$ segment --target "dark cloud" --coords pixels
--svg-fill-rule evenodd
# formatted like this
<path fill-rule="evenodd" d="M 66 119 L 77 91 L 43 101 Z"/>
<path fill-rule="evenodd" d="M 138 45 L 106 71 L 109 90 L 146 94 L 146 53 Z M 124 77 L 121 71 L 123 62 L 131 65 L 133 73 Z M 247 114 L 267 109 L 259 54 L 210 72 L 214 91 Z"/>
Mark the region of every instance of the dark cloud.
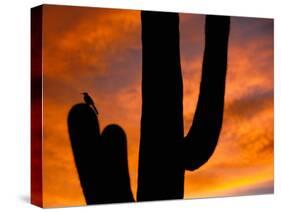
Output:
<path fill-rule="evenodd" d="M 270 194 L 274 193 L 274 182 L 275 181 L 271 180 L 269 181 L 255 185 L 238 189 L 236 190 L 235 194 L 238 195 L 251 195 L 266 194 Z"/>
<path fill-rule="evenodd" d="M 273 37 L 273 19 L 257 18 L 234 17 L 233 17 L 231 19 L 231 38 L 242 45 L 246 45 L 250 42 L 251 42 L 257 38 Z M 257 43 L 258 45 L 262 45 L 267 44 L 274 41 L 272 39 L 268 39 L 267 42 L 263 43 Z"/>
<path fill-rule="evenodd" d="M 237 118 L 248 119 L 252 117 L 253 116 L 257 116 L 259 112 L 269 107 L 273 107 L 273 90 L 266 90 L 268 91 L 260 90 L 254 90 L 253 92 L 247 93 L 243 96 L 226 105 L 225 113 L 230 116 L 225 117 L 227 118 L 231 118 L 229 117 Z"/>

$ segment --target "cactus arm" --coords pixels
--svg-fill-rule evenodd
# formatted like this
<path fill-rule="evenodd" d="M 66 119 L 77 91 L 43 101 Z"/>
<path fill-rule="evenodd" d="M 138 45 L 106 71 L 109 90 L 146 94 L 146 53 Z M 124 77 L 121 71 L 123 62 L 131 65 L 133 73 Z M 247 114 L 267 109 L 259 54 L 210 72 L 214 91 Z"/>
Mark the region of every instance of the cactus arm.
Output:
<path fill-rule="evenodd" d="M 103 157 L 101 158 L 103 161 L 102 165 L 103 179 L 105 183 L 102 189 L 105 191 L 105 195 L 103 199 L 103 203 L 113 203 L 130 202 L 134 202 L 134 198 L 131 189 L 130 183 L 130 179 L 128 165 L 127 142 L 127 137 L 125 132 L 119 125 L 111 124 L 106 126 L 102 132 L 101 136 L 101 140 L 103 148 L 102 151 Z"/>
<path fill-rule="evenodd" d="M 227 57 L 228 41 L 230 25 L 230 17 L 224 16 L 220 16 L 206 15 L 205 32 L 205 47 L 199 97 L 192 125 L 187 135 L 184 139 L 183 155 L 184 165 L 186 170 L 194 170 L 198 168 L 208 161 L 215 149 L 218 141 L 222 125 L 224 104 L 225 82 L 227 67 Z"/>
<path fill-rule="evenodd" d="M 72 107 L 68 115 L 68 129 L 74 158 L 81 185 L 85 199 L 87 204 L 91 204 L 102 203 L 104 194 L 102 185 L 104 184 L 103 177 L 101 173 L 100 159 L 102 156 L 101 150 L 100 135 L 100 130 L 98 118 L 93 110 L 89 105 L 80 103 L 82 104 L 77 104 Z"/>

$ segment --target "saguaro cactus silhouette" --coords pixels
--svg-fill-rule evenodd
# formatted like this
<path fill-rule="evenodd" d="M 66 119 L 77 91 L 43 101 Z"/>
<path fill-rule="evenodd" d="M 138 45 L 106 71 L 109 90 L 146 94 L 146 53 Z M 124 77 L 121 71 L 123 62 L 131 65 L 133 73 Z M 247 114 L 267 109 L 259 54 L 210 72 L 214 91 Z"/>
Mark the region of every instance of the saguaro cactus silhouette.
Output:
<path fill-rule="evenodd" d="M 222 125 L 223 115 L 228 42 L 230 18 L 226 16 L 217 16 L 207 15 L 205 26 L 205 48 L 202 69 L 202 74 L 199 97 L 192 125 L 187 135 L 184 137 L 183 114 L 183 86 L 180 59 L 179 30 L 179 17 L 177 13 L 155 12 L 141 11 L 142 29 L 142 57 L 143 61 L 142 86 L 142 103 L 141 132 L 139 158 L 137 201 L 183 198 L 184 184 L 184 170 L 194 170 L 206 163 L 215 150 Z M 122 128 L 117 125 L 110 125 L 105 128 L 101 135 L 97 114 L 89 104 L 76 104 L 70 111 L 68 117 L 68 128 L 75 161 L 81 184 L 87 204 L 100 203 L 127 202 L 134 201 L 130 186 L 130 180 L 128 169 L 126 135 Z"/>
<path fill-rule="evenodd" d="M 227 52 L 230 18 L 225 16 L 217 16 L 207 15 L 205 26 L 205 49 L 202 70 L 202 75 L 199 99 L 191 128 L 188 134 L 184 138 L 183 131 L 183 90 L 180 60 L 179 35 L 179 16 L 175 13 L 152 12 L 142 11 L 141 15 L 142 27 L 142 49 L 143 53 L 142 96 L 141 139 L 140 139 L 138 185 L 137 200 L 140 201 L 147 200 L 176 199 L 183 198 L 184 178 L 184 170 L 196 170 L 209 159 L 215 149 L 220 132 L 222 124 L 224 101 L 225 82 L 227 62 Z"/>

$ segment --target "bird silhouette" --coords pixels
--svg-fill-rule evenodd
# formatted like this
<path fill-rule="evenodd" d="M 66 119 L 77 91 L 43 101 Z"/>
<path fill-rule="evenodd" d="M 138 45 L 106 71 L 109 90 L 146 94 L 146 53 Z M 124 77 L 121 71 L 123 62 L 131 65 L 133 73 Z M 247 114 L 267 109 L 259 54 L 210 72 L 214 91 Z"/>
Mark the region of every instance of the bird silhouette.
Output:
<path fill-rule="evenodd" d="M 99 114 L 97 108 L 96 108 L 93 100 L 90 95 L 86 92 L 81 93 L 83 94 L 85 103 L 90 106 L 93 106 L 91 107 L 95 110 L 94 111 L 96 114 L 97 116 Z"/>

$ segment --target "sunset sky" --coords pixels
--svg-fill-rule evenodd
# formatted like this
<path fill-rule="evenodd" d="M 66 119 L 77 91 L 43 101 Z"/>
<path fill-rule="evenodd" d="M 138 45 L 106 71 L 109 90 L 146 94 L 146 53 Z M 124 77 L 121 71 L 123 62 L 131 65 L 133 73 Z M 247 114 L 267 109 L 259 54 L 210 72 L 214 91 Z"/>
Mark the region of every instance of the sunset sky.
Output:
<path fill-rule="evenodd" d="M 127 134 L 128 144 L 129 169 L 133 194 L 136 195 L 138 162 L 138 152 L 140 137 L 141 92 L 141 34 L 140 11 L 87 8 L 83 7 L 50 6 L 45 5 L 43 11 L 43 72 L 44 76 L 43 85 L 43 132 L 44 136 L 43 147 L 43 197 L 44 207 L 66 206 L 85 204 L 74 162 L 67 127 L 67 116 L 70 109 L 73 105 L 82 101 L 81 92 L 86 91 L 92 96 L 99 111 L 101 130 L 108 124 L 115 123 L 121 126 Z M 185 172 L 185 198 L 191 198 L 269 193 L 273 192 L 273 48 L 273 19 L 232 17 L 229 44 L 228 70 L 226 88 L 224 119 L 223 126 L 218 145 L 213 156 L 204 166 L 193 172 Z M 186 14 L 180 14 L 180 38 L 181 62 L 184 84 L 184 129 L 187 134 L 192 121 L 198 96 L 204 45 L 204 15 Z"/>

